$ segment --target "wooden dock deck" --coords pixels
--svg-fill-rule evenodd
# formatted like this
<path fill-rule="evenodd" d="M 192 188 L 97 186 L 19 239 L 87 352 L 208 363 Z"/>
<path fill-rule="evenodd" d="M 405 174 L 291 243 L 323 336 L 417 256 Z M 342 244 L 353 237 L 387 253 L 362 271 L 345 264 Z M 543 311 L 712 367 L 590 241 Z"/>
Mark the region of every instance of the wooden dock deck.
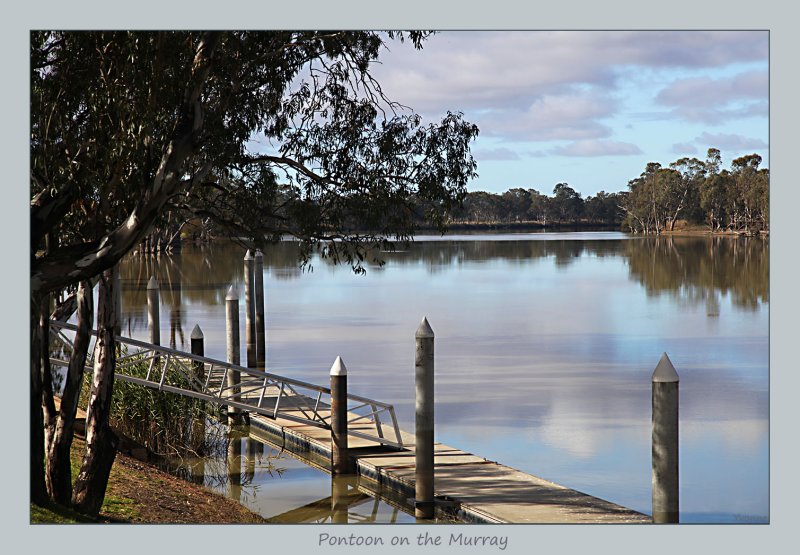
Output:
<path fill-rule="evenodd" d="M 615 504 L 571 489 L 441 443 L 435 443 L 435 492 L 438 508 L 467 522 L 484 523 L 649 523 L 653 521 L 649 516 Z M 414 471 L 415 458 L 413 434 L 401 431 L 405 449 L 399 450 L 384 447 L 372 441 L 350 437 L 349 448 L 357 474 L 407 498 L 414 498 Z M 250 425 L 261 433 L 271 442 L 293 452 L 315 457 L 320 466 L 329 468 L 331 452 L 330 431 L 280 418 L 272 419 L 259 415 L 251 415 Z"/>
<path fill-rule="evenodd" d="M 259 430 L 270 442 L 306 458 L 315 456 L 315 464 L 329 471 L 331 463 L 330 405 L 320 399 L 323 393 L 330 394 L 330 390 L 311 384 L 119 336 L 116 340 L 128 354 L 125 358 L 132 368 L 148 369 L 146 375 L 125 375 L 126 366 L 117 361 L 117 378 L 147 387 L 196 398 L 220 405 L 228 405 L 248 412 L 252 429 Z M 437 509 L 465 521 L 486 523 L 652 523 L 650 516 L 568 488 L 444 444 L 434 443 L 434 493 Z M 378 419 L 375 411 L 368 417 L 348 412 L 349 432 L 361 435 L 349 435 L 349 455 L 357 475 L 378 484 L 378 489 L 392 492 L 407 500 L 415 498 L 415 435 L 396 428 L 393 407 L 382 402 L 350 395 L 349 399 L 378 412 L 378 404 L 390 412 L 392 424 Z M 51 329 L 57 329 L 62 352 L 70 352 L 72 345 L 64 330 L 76 330 L 74 325 L 51 321 Z M 239 392 L 226 385 L 229 372 L 246 376 Z M 185 381 L 172 384 L 168 378 L 168 367 Z M 64 367 L 69 362 L 58 357 L 51 357 L 51 364 Z M 205 377 L 205 383 L 194 375 L 199 364 Z M 316 393 L 316 400 L 301 391 Z"/>

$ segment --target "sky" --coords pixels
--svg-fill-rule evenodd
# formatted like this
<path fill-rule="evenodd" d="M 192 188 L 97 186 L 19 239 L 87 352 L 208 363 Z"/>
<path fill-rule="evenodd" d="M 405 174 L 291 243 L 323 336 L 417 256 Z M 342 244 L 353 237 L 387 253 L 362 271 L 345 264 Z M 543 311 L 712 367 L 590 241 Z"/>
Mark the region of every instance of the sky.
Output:
<path fill-rule="evenodd" d="M 626 191 L 628 181 L 640 175 L 648 162 L 670 163 L 682 157 L 704 158 L 709 147 L 721 149 L 724 168 L 741 155 L 756 153 L 763 157 L 762 167 L 769 167 L 769 35 L 768 31 L 449 31 L 433 35 L 419 52 L 407 43 L 390 42 L 374 73 L 390 98 L 414 109 L 428 121 L 438 120 L 449 111 L 460 111 L 481 130 L 472 148 L 480 176 L 468 184 L 469 191 L 501 192 L 513 187 L 532 188 L 549 195 L 557 183 L 566 182 L 585 197 L 601 192 Z"/>

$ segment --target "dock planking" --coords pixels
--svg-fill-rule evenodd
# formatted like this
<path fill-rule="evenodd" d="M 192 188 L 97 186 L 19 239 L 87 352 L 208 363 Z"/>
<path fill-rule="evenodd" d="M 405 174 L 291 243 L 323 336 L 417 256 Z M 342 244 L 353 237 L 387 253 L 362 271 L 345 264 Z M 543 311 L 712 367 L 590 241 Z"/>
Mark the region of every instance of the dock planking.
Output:
<path fill-rule="evenodd" d="M 649 516 L 593 496 L 566 487 L 447 445 L 437 442 L 434 449 L 435 491 L 438 507 L 468 522 L 487 523 L 648 523 L 653 521 Z M 377 482 L 381 487 L 391 489 L 409 498 L 414 498 L 415 478 L 414 435 L 401 430 L 405 448 L 401 450 L 384 447 L 373 441 L 350 436 L 350 455 L 357 473 L 363 478 Z M 329 430 L 280 418 L 273 419 L 258 415 L 251 415 L 250 425 L 280 443 L 288 451 L 315 453 L 322 462 L 322 466 L 328 469 L 331 452 L 331 442 Z"/>

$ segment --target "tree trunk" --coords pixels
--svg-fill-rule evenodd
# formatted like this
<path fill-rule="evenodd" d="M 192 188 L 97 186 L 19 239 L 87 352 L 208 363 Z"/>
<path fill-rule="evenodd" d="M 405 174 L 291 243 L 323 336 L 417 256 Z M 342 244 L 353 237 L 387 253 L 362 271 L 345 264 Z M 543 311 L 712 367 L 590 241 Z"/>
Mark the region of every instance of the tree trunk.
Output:
<path fill-rule="evenodd" d="M 51 499 L 60 505 L 69 506 L 71 502 L 72 488 L 70 457 L 70 448 L 73 438 L 73 429 L 91 334 L 93 314 L 92 284 L 87 281 L 81 281 L 77 293 L 78 327 L 63 390 L 58 418 L 52 438 L 47 447 L 46 477 L 48 490 Z"/>
<path fill-rule="evenodd" d="M 218 32 L 206 32 L 202 37 L 196 49 L 191 78 L 184 94 L 184 101 L 175 124 L 172 138 L 164 151 L 159 168 L 141 199 L 120 225 L 105 235 L 94 240 L 58 248 L 42 256 L 35 256 L 36 246 L 32 247 L 30 274 L 31 294 L 35 296 L 61 289 L 80 280 L 88 279 L 111 267 L 140 242 L 161 213 L 164 206 L 177 192 L 191 188 L 196 183 L 202 181 L 211 169 L 211 162 L 207 161 L 189 179 L 183 180 L 186 162 L 199 151 L 197 138 L 203 128 L 202 93 L 211 68 L 211 61 L 219 36 Z M 42 220 L 43 234 L 56 224 L 43 216 L 55 204 L 54 200 L 46 204 L 32 208 L 32 219 Z"/>
<path fill-rule="evenodd" d="M 56 304 L 55 308 L 50 315 L 50 319 L 60 322 L 67 322 L 72 315 L 78 310 L 78 299 L 79 291 L 76 290 Z M 99 280 L 99 276 L 94 276 L 89 281 L 89 287 L 91 291 Z M 92 323 L 88 326 L 91 330 Z"/>
<path fill-rule="evenodd" d="M 42 398 L 41 353 L 42 349 L 40 321 L 41 303 L 41 297 L 32 296 L 30 303 L 30 330 L 31 336 L 30 353 L 31 357 L 30 380 L 30 453 L 31 501 L 39 505 L 46 505 L 48 498 L 45 480 L 44 463 L 45 458 L 44 435 L 44 423 L 42 405 Z"/>
<path fill-rule="evenodd" d="M 49 302 L 50 296 L 46 295 L 41 304 L 41 308 L 39 316 L 40 338 L 40 354 L 41 360 L 40 365 L 40 374 L 42 378 L 42 397 L 41 401 L 44 413 L 45 453 L 52 440 L 55 430 L 55 425 L 57 418 L 54 400 L 53 383 L 52 374 L 49 357 L 50 351 Z"/>
<path fill-rule="evenodd" d="M 111 270 L 106 270 L 99 281 L 97 328 L 97 339 L 92 386 L 86 420 L 86 449 L 81 468 L 75 483 L 72 500 L 75 509 L 84 514 L 95 515 L 99 513 L 104 497 L 110 472 L 115 458 L 118 439 L 111 429 L 109 423 L 115 364 L 115 336 L 114 283 Z"/>

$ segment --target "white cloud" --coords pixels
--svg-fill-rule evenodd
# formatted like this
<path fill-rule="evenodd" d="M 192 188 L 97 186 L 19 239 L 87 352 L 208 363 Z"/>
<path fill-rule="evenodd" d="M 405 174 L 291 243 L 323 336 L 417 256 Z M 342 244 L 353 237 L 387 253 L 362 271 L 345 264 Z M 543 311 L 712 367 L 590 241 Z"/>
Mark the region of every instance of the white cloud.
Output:
<path fill-rule="evenodd" d="M 660 91 L 655 98 L 657 103 L 674 108 L 670 114 L 686 121 L 699 121 L 705 123 L 718 124 L 728 120 L 756 116 L 765 118 L 768 114 L 768 71 L 750 71 L 726 78 L 718 79 L 704 77 L 681 79 L 674 82 Z"/>
<path fill-rule="evenodd" d="M 602 156 L 607 153 L 638 154 L 636 146 L 624 143 L 586 141 L 613 138 L 612 120 L 624 109 L 626 96 L 617 87 L 632 74 L 661 69 L 673 71 L 722 68 L 734 63 L 767 62 L 768 50 L 767 32 L 697 31 L 518 31 L 494 32 L 452 31 L 431 36 L 422 51 L 416 51 L 408 44 L 391 43 L 375 73 L 388 96 L 427 116 L 439 118 L 445 110 L 460 110 L 481 128 L 481 136 L 508 141 L 577 141 L 558 150 L 563 154 Z M 678 119 L 714 124 L 741 117 L 765 116 L 767 73 L 761 70 L 744 72 L 729 79 L 696 78 L 678 80 L 662 89 L 656 98 L 671 111 L 658 114 L 658 119 Z M 512 159 L 509 152 L 485 150 L 482 159 Z"/>
<path fill-rule="evenodd" d="M 768 144 L 759 139 L 745 137 L 741 135 L 720 133 L 714 134 L 704 132 L 694 140 L 695 142 L 705 148 L 712 147 L 723 150 L 739 152 L 747 150 L 763 149 L 768 148 Z"/>
<path fill-rule="evenodd" d="M 705 68 L 722 67 L 735 62 L 766 61 L 768 54 L 767 32 L 741 31 L 628 31 L 520 31 L 490 32 L 456 31 L 441 33 L 430 38 L 422 51 L 415 51 L 410 45 L 390 44 L 391 51 L 381 56 L 385 64 L 375 71 L 389 95 L 419 111 L 437 113 L 445 107 L 462 110 L 473 108 L 522 109 L 544 94 L 558 94 L 579 84 L 602 88 L 613 88 L 622 68 L 634 66 L 669 68 Z"/>
<path fill-rule="evenodd" d="M 676 143 L 672 145 L 672 152 L 676 154 L 687 154 L 685 155 L 697 154 L 698 148 L 694 144 L 690 143 Z"/>
<path fill-rule="evenodd" d="M 488 149 L 476 149 L 472 151 L 474 158 L 479 161 L 502 160 L 517 160 L 520 158 L 517 153 L 507 148 L 501 147 L 500 148 Z"/>
<path fill-rule="evenodd" d="M 652 160 L 670 156 L 670 150 L 691 156 L 709 145 L 686 139 L 708 130 L 766 138 L 767 97 L 768 31 L 503 31 L 499 32 L 449 31 L 434 35 L 419 52 L 408 44 L 390 43 L 374 73 L 388 97 L 407 105 L 427 119 L 438 120 L 446 110 L 461 111 L 480 128 L 480 136 L 474 147 L 477 161 L 537 158 L 537 173 L 543 179 L 564 180 L 567 172 L 576 183 L 581 179 L 592 181 L 592 175 L 613 175 L 616 181 L 626 182 L 626 165 L 608 157 L 630 155 L 630 162 L 645 149 Z M 514 181 L 519 164 L 487 164 L 478 181 L 483 188 L 493 188 L 495 183 Z M 569 163 L 570 157 L 580 157 L 584 165 L 564 170 L 559 164 Z M 736 127 L 725 123 L 746 119 Z M 600 168 L 611 159 L 615 165 Z"/>
<path fill-rule="evenodd" d="M 768 104 L 765 100 L 764 102 L 758 102 L 750 103 L 740 108 L 724 109 L 726 108 L 710 108 L 683 106 L 670 112 L 669 119 L 678 118 L 687 122 L 699 122 L 712 125 L 719 125 L 729 121 L 751 117 L 761 117 L 766 118 L 768 114 Z"/>
<path fill-rule="evenodd" d="M 551 154 L 566 156 L 592 157 L 603 156 L 633 155 L 642 154 L 641 149 L 636 145 L 630 143 L 608 140 L 579 140 L 563 146 L 556 147 L 550 150 Z"/>
<path fill-rule="evenodd" d="M 682 79 L 678 80 L 661 90 L 657 96 L 656 101 L 667 106 L 683 106 L 714 107 L 741 100 L 765 100 L 768 95 L 768 71 L 751 71 L 727 78 L 715 79 L 705 77 Z"/>
<path fill-rule="evenodd" d="M 509 139 L 537 141 L 558 140 L 575 140 L 607 137 L 611 135 L 611 129 L 597 120 L 612 116 L 616 109 L 616 102 L 606 95 L 588 91 L 576 91 L 559 95 L 545 95 L 533 101 L 524 111 L 500 110 L 487 112 L 479 117 L 477 123 L 487 136 L 494 136 Z"/>

